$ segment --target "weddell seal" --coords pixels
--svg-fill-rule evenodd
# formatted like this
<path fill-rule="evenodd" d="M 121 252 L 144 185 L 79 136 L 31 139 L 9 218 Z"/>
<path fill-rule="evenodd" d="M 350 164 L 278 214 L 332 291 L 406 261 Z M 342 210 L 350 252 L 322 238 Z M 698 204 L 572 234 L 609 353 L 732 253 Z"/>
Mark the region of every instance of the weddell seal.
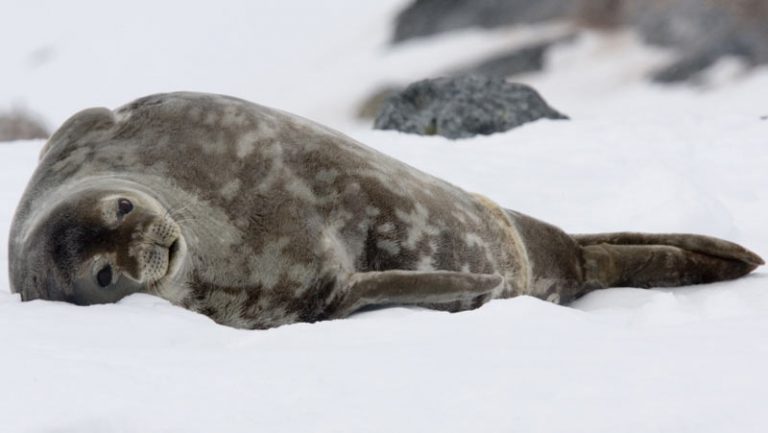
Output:
<path fill-rule="evenodd" d="M 265 328 L 296 322 L 341 318 L 366 307 L 405 304 L 454 311 L 476 308 L 491 299 L 528 295 L 564 304 L 594 289 L 616 286 L 677 286 L 731 279 L 745 275 L 764 262 L 757 255 L 733 243 L 705 236 L 622 233 L 572 236 L 554 227 L 437 179 L 329 129 L 296 116 L 231 97 L 193 93 L 173 93 L 147 96 L 116 110 L 92 107 L 73 116 L 51 137 L 16 212 L 10 235 L 10 286 L 24 301 L 38 299 L 60 300 L 82 305 L 113 302 L 136 291 L 153 294 L 230 326 L 242 328 Z"/>

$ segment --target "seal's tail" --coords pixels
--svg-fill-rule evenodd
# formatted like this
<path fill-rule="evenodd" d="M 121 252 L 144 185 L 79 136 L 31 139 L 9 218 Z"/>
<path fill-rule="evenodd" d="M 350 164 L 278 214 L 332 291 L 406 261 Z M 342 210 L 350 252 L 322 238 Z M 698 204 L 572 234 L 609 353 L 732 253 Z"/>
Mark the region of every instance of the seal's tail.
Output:
<path fill-rule="evenodd" d="M 584 263 L 585 281 L 590 288 L 614 287 L 669 287 L 713 282 L 733 279 L 746 275 L 764 263 L 763 259 L 756 254 L 737 244 L 715 238 L 700 235 L 684 234 L 649 234 L 625 232 L 571 236 L 582 248 Z"/>

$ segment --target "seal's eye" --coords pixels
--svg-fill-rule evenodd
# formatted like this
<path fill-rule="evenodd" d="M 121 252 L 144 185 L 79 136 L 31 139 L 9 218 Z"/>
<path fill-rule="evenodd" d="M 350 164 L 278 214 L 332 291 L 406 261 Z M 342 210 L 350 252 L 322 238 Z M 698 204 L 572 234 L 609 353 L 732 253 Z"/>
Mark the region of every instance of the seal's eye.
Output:
<path fill-rule="evenodd" d="M 134 207 L 131 201 L 127 199 L 123 198 L 119 198 L 121 199 L 118 199 L 118 215 L 122 217 L 126 215 L 132 211 Z"/>
<path fill-rule="evenodd" d="M 96 279 L 100 287 L 105 288 L 112 283 L 112 269 L 110 265 L 106 265 L 97 272 Z"/>

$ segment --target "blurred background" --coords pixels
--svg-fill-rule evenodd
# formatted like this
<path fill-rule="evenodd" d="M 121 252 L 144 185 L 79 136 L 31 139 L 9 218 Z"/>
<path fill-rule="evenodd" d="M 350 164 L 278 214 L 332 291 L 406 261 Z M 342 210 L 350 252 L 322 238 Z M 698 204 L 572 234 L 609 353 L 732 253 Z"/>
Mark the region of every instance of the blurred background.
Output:
<path fill-rule="evenodd" d="M 754 110 L 754 99 L 740 96 L 760 91 L 768 95 L 768 0 L 384 0 L 357 2 L 346 0 L 310 1 L 306 0 L 193 2 L 136 0 L 132 2 L 5 0 L 0 8 L 4 20 L 0 30 L 0 83 L 0 141 L 44 137 L 74 112 L 92 106 L 116 107 L 145 94 L 179 89 L 228 94 L 290 111 L 347 131 L 370 128 L 383 100 L 413 82 L 424 78 L 470 74 L 504 77 L 534 86 L 547 101 L 571 117 L 638 106 L 674 112 L 691 110 L 691 104 L 677 102 L 701 96 L 703 105 L 731 113 Z"/>

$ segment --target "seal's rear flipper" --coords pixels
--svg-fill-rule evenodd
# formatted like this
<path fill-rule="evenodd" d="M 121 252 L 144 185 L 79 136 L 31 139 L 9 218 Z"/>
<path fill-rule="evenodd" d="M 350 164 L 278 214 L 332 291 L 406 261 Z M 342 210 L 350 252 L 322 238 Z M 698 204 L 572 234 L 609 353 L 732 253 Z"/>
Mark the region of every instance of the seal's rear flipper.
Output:
<path fill-rule="evenodd" d="M 713 282 L 733 279 L 746 275 L 765 262 L 758 255 L 734 243 L 715 238 L 700 235 L 682 234 L 609 233 L 590 235 L 572 235 L 582 248 L 584 263 L 584 277 L 588 289 L 623 286 L 634 287 L 669 287 Z"/>
<path fill-rule="evenodd" d="M 470 300 L 490 293 L 503 285 L 504 281 L 500 275 L 492 274 L 481 274 L 445 271 L 410 271 L 390 270 L 392 271 L 358 273 L 352 274 L 347 284 L 347 300 L 340 310 L 338 316 L 343 317 L 365 307 L 383 305 L 447 304 L 452 302 Z"/>

